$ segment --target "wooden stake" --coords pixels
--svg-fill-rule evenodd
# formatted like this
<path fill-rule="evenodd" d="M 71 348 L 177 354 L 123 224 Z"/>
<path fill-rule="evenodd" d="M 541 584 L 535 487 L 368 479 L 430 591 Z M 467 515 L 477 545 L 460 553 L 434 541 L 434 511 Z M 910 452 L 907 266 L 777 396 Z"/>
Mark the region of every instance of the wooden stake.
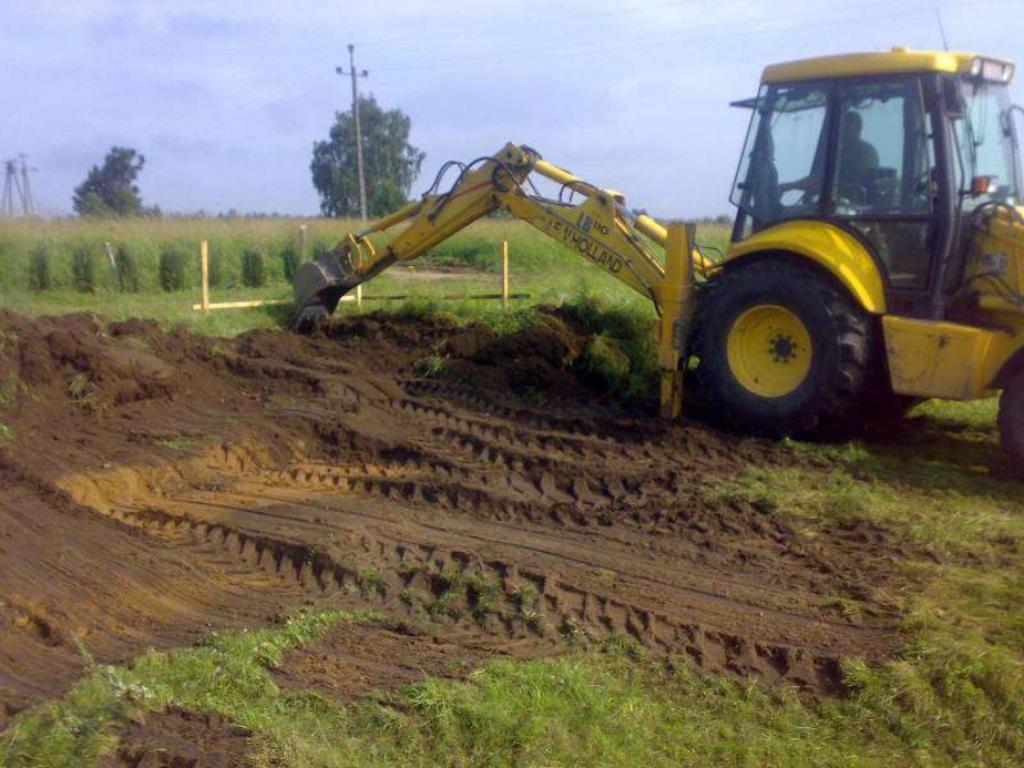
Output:
<path fill-rule="evenodd" d="M 363 299 L 362 282 L 356 288 L 356 298 L 357 308 L 362 306 Z M 362 263 L 362 254 L 361 249 L 357 249 L 356 265 L 357 271 L 361 271 Z"/>
<path fill-rule="evenodd" d="M 502 308 L 507 310 L 509 302 L 509 251 L 507 238 L 502 240 L 502 283 L 501 287 L 502 301 Z"/>
<path fill-rule="evenodd" d="M 299 226 L 299 264 L 307 262 L 308 231 L 306 223 Z"/>
<path fill-rule="evenodd" d="M 201 240 L 201 288 L 202 292 L 201 303 L 201 307 L 204 312 L 208 312 L 210 308 L 209 291 L 209 263 L 208 240 Z"/>
<path fill-rule="evenodd" d="M 251 300 L 224 302 L 211 303 L 206 307 L 206 311 L 226 309 L 233 309 L 252 308 L 266 306 L 272 306 L 287 305 L 292 303 L 292 299 L 269 299 L 265 300 Z M 204 309 L 202 304 L 193 304 L 193 310 L 197 310 Z"/>

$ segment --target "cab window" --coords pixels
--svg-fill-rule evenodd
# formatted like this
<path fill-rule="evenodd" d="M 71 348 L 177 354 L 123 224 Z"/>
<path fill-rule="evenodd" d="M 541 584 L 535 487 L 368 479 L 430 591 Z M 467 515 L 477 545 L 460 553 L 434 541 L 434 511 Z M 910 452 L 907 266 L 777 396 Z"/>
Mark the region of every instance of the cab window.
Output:
<path fill-rule="evenodd" d="M 766 86 L 753 103 L 754 112 L 732 196 L 732 202 L 751 218 L 754 229 L 785 219 L 817 214 L 824 186 L 825 155 L 827 146 L 826 121 L 828 109 L 828 95 L 824 88 L 812 85 Z"/>
<path fill-rule="evenodd" d="M 835 174 L 830 196 L 833 213 L 842 216 L 926 216 L 931 214 L 935 192 L 933 144 L 929 136 L 928 121 L 917 80 L 845 85 L 839 89 Z"/>

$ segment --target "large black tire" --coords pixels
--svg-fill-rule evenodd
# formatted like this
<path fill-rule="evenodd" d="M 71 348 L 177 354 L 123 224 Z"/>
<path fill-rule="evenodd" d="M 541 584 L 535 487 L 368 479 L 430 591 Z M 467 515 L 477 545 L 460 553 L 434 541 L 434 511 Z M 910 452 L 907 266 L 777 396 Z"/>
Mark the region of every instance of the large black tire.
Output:
<path fill-rule="evenodd" d="M 710 417 L 721 425 L 735 430 L 776 437 L 789 436 L 810 437 L 843 435 L 857 421 L 869 380 L 877 325 L 832 277 L 811 265 L 780 255 L 733 267 L 709 283 L 702 294 L 695 333 L 694 353 L 698 358 L 696 381 L 708 404 Z M 809 371 L 795 390 L 778 397 L 761 396 L 743 385 L 730 367 L 727 342 L 737 319 L 752 309 L 764 305 L 781 306 L 799 318 L 806 330 L 812 346 Z"/>
<path fill-rule="evenodd" d="M 1007 380 L 1001 396 L 998 420 L 1002 446 L 1014 474 L 1024 478 L 1024 369 Z"/>

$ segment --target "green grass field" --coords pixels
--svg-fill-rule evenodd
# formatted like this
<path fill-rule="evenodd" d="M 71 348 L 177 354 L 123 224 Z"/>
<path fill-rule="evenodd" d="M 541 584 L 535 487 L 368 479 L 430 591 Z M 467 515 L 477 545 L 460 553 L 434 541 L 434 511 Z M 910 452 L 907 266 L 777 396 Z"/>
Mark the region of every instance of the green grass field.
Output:
<path fill-rule="evenodd" d="M 994 400 L 971 404 L 927 403 L 917 408 L 905 428 L 843 444 L 793 443 L 794 450 L 818 459 L 794 468 L 756 467 L 707 492 L 784 511 L 805 522 L 807 535 L 828 523 L 867 520 L 881 525 L 906 549 L 901 590 L 887 597 L 901 608 L 905 643 L 895 657 L 878 667 L 851 660 L 844 669 L 851 695 L 823 702 L 803 698 L 792 691 L 696 675 L 683 663 L 670 668 L 623 642 L 540 661 L 493 661 L 462 682 L 428 680 L 378 700 L 348 704 L 278 687 L 268 673 L 287 647 L 310 643 L 336 621 L 377 621 L 373 615 L 301 614 L 282 628 L 221 635 L 198 647 L 147 654 L 120 667 L 96 667 L 68 696 L 23 714 L 0 738 L 0 765 L 83 765 L 110 744 L 109 726 L 170 704 L 217 712 L 254 732 L 262 765 L 529 766 L 577 765 L 870 766 L 1018 766 L 1024 764 L 1024 484 L 989 471 L 998 454 Z M 417 293 L 412 302 L 366 302 L 361 310 L 440 311 L 492 323 L 529 322 L 528 305 L 587 295 L 643 315 L 650 308 L 589 265 L 544 243 L 535 233 L 510 222 L 483 222 L 461 240 L 476 256 L 455 259 L 476 269 L 471 275 L 433 280 L 386 273 L 367 286 L 366 294 Z M 106 289 L 83 294 L 66 287 L 31 293 L 16 281 L 2 285 L 1 305 L 31 314 L 88 310 L 116 317 L 149 316 L 167 323 L 185 322 L 199 333 L 233 334 L 247 328 L 281 326 L 288 314 L 275 308 L 200 314 L 189 309 L 198 291 L 121 293 Z M 164 221 L 153 225 L 119 223 L 121 238 L 179 236 L 194 243 L 211 225 L 240 238 L 293 227 L 286 222 L 185 222 Z M 490 290 L 496 283 L 497 242 L 506 236 L 512 244 L 512 289 L 532 294 L 509 315 L 492 303 L 431 299 L 444 293 Z M 287 296 L 287 285 L 277 282 L 259 290 L 221 287 L 214 298 Z M 39 236 L 69 236 L 75 225 L 63 222 Z M 333 222 L 316 222 L 318 234 L 342 230 Z M 712 243 L 726 236 L 721 229 L 705 232 Z M 31 231 L 18 229 L 16 236 L 31 240 Z"/>
<path fill-rule="evenodd" d="M 148 316 L 170 324 L 185 323 L 201 333 L 233 334 L 252 327 L 287 326 L 288 309 L 270 308 L 216 312 L 204 315 L 191 309 L 200 296 L 199 241 L 209 240 L 212 258 L 220 260 L 219 280 L 211 286 L 212 301 L 290 298 L 290 283 L 285 276 L 282 254 L 290 248 L 298 252 L 300 223 L 309 227 L 309 254 L 315 247 L 328 248 L 347 231 L 360 228 L 358 222 L 335 220 L 182 220 L 159 220 L 0 222 L 0 306 L 33 315 L 80 311 L 100 312 L 112 318 Z M 506 238 L 510 245 L 511 291 L 530 294 L 529 300 L 515 300 L 515 306 L 558 302 L 583 292 L 648 312 L 650 303 L 623 288 L 617 281 L 521 222 L 497 219 L 478 222 L 412 264 L 412 270 L 388 271 L 366 285 L 365 296 L 414 295 L 414 303 L 430 302 L 440 296 L 499 292 L 500 242 Z M 185 289 L 167 292 L 158 286 L 159 253 L 169 247 L 187 254 Z M 126 246 L 133 256 L 140 280 L 137 292 L 119 290 L 117 277 L 106 255 L 103 243 Z M 240 264 L 244 250 L 257 249 L 263 256 L 265 284 L 257 288 L 242 285 Z M 496 303 L 466 299 L 444 302 L 444 310 L 464 317 L 491 313 Z M 75 282 L 75 252 L 83 249 L 89 252 L 94 276 L 92 290 L 82 290 Z M 43 290 L 32 289 L 33 260 L 41 247 L 47 254 L 50 287 Z M 351 303 L 341 304 L 340 312 L 392 310 L 408 301 L 379 301 L 370 299 L 360 309 Z M 727 229 L 717 224 L 700 228 L 700 241 L 721 248 L 727 237 Z M 456 272 L 446 276 L 437 273 L 444 270 Z"/>

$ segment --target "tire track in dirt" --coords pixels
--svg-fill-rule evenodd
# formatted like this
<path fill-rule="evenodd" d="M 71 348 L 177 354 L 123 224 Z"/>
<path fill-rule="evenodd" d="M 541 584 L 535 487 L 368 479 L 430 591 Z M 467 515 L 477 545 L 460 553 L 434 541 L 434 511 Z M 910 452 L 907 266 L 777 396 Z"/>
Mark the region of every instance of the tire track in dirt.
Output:
<path fill-rule="evenodd" d="M 491 384 L 496 372 L 488 367 L 475 387 L 473 365 L 463 360 L 458 381 L 415 377 L 414 362 L 448 329 L 364 317 L 307 340 L 287 333 L 254 332 L 231 342 L 168 336 L 146 325 L 83 334 L 60 323 L 17 326 L 41 360 L 56 360 L 14 417 L 18 466 L 30 467 L 42 498 L 60 488 L 77 521 L 55 524 L 56 535 L 85 562 L 141 585 L 128 596 L 80 589 L 79 564 L 39 586 L 28 569 L 14 571 L 10 589 L 48 606 L 85 600 L 121 620 L 105 622 L 79 608 L 51 621 L 54 636 L 69 636 L 83 627 L 105 661 L 147 644 L 172 644 L 212 627 L 261 619 L 309 601 L 372 608 L 430 630 L 431 637 L 476 638 L 483 649 L 531 656 L 619 635 L 631 637 L 659 655 L 684 656 L 702 669 L 794 684 L 816 694 L 839 690 L 841 658 L 854 655 L 881 660 L 899 640 L 892 632 L 893 604 L 886 596 L 899 556 L 882 531 L 862 525 L 802 535 L 796 523 L 773 510 L 707 493 L 719 478 L 735 476 L 751 464 L 786 466 L 799 460 L 783 447 L 720 435 L 697 425 L 667 424 L 626 412 L 576 388 L 556 369 L 550 375 L 559 388 L 546 403 L 528 403 Z M 0 699 L 4 679 L 13 696 L 38 696 L 53 679 L 65 684 L 80 662 L 51 675 L 46 632 L 10 630 L 12 656 L 0 659 Z M 109 349 L 146 356 L 146 376 L 173 365 L 183 378 L 154 388 L 99 374 L 86 406 L 43 383 L 101 370 Z M 18 534 L 14 543 L 47 568 L 61 557 L 40 539 Z M 30 509 L 28 500 L 0 510 L 0 526 Z M 30 663 L 16 675 L 10 673 L 23 646 Z M 13 562 L 0 539 L 0 570 Z M 107 380 L 117 396 L 107 405 Z M 24 361 L 17 374 L 28 382 Z"/>
<path fill-rule="evenodd" d="M 348 531 L 348 549 L 358 551 L 359 567 L 344 564 L 325 553 L 310 552 L 309 547 L 186 515 L 170 515 L 159 509 L 120 512 L 124 520 L 165 534 L 184 533 L 182 544 L 213 560 L 223 552 L 244 569 L 257 568 L 301 587 L 315 596 L 345 596 L 349 602 L 416 619 L 446 619 L 457 625 L 469 620 L 477 621 L 485 634 L 513 639 L 566 636 L 579 641 L 626 635 L 660 653 L 687 654 L 700 668 L 716 672 L 727 671 L 771 681 L 784 679 L 806 689 L 825 692 L 839 689 L 839 649 L 852 653 L 885 633 L 858 631 L 854 626 L 818 620 L 790 611 L 767 609 L 764 602 L 730 599 L 709 590 L 698 590 L 619 571 L 616 584 L 595 589 L 593 572 L 580 581 L 572 566 L 597 570 L 604 566 L 539 547 L 529 553 L 558 560 L 566 575 L 556 575 L 543 567 L 522 567 L 501 555 L 484 559 L 469 547 L 474 543 L 494 546 L 494 539 L 443 536 L 469 546 L 451 548 L 434 545 L 438 529 L 420 537 L 372 535 L 358 528 Z M 801 638 L 813 629 L 822 640 L 819 647 L 805 643 L 803 647 L 762 640 L 756 641 L 710 624 L 689 622 L 680 617 L 703 606 L 704 619 L 741 613 L 767 615 L 775 622 L 792 622 Z M 624 587 L 626 594 L 658 590 L 678 593 L 674 599 L 652 595 L 647 605 L 620 597 Z M 491 585 L 496 592 L 485 605 L 481 598 Z M 513 547 L 521 555 L 531 547 Z M 443 598 L 445 608 L 433 607 Z M 719 603 L 717 611 L 707 603 Z"/>
<path fill-rule="evenodd" d="M 779 585 L 760 571 L 745 579 L 741 573 L 705 572 L 683 553 L 675 553 L 689 566 L 672 579 L 665 578 L 665 552 L 650 556 L 643 534 L 619 530 L 614 537 L 587 527 L 568 535 L 565 525 L 536 526 L 532 515 L 516 515 L 516 506 L 479 488 L 428 486 L 410 475 L 409 468 L 429 479 L 436 468 L 419 460 L 372 467 L 361 461 L 355 467 L 299 462 L 284 469 L 263 468 L 246 452 L 228 448 L 215 462 L 230 489 L 164 498 L 163 507 L 115 508 L 112 514 L 125 521 L 164 532 L 186 531 L 189 547 L 213 547 L 237 559 L 241 566 L 259 568 L 295 582 L 316 595 L 358 594 L 360 604 L 378 605 L 412 618 L 422 618 L 422 607 L 440 598 L 438 583 L 447 590 L 473 573 L 472 584 L 454 599 L 459 619 L 465 611 L 489 631 L 519 638 L 529 634 L 597 638 L 624 634 L 661 653 L 685 653 L 704 669 L 757 676 L 767 680 L 785 679 L 812 690 L 835 690 L 839 683 L 839 658 L 888 646 L 895 639 L 886 628 L 868 628 L 824 615 L 819 594 L 794 595 L 791 583 Z M 518 604 L 519 612 L 479 610 L 479 580 L 500 584 L 503 605 Z M 349 565 L 330 553 L 339 549 L 357 556 Z M 533 598 L 525 603 L 520 595 L 524 585 Z M 428 574 L 421 583 L 409 576 L 422 572 Z M 327 552 L 320 547 L 324 540 L 335 542 Z M 524 510 L 537 506 L 519 501 Z"/>

